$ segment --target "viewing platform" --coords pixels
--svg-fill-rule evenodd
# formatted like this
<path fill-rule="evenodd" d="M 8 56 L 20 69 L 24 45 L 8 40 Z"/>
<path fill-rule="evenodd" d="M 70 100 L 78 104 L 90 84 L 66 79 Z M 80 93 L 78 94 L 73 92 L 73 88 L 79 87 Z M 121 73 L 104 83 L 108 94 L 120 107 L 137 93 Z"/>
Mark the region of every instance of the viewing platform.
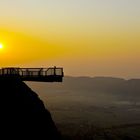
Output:
<path fill-rule="evenodd" d="M 21 79 L 23 81 L 29 81 L 46 82 L 62 82 L 63 80 L 64 75 L 63 68 L 57 67 L 41 68 L 22 68 L 12 67 L 8 67 L 6 68 L 1 68 L 0 71 L 0 77 L 8 78 L 12 78 L 12 77 Z"/>

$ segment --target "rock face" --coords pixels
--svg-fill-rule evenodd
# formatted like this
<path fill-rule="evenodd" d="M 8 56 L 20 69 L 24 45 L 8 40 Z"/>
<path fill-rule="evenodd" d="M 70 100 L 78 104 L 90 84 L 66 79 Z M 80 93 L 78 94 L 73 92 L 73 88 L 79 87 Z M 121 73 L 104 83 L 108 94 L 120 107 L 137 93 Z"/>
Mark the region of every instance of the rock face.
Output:
<path fill-rule="evenodd" d="M 36 93 L 35 93 L 23 82 L 19 80 L 21 79 L 0 77 L 0 139 L 8 139 L 6 138 L 15 139 L 36 139 L 43 140 L 41 139 L 52 140 L 56 140 L 60 139 L 60 135 L 54 123 L 48 110 L 46 110 L 43 103 L 39 98 Z"/>

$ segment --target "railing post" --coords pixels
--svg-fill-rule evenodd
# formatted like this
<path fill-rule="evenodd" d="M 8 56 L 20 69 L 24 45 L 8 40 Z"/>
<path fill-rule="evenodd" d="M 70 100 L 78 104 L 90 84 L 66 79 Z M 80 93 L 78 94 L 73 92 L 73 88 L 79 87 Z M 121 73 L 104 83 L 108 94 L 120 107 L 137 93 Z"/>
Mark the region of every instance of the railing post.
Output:
<path fill-rule="evenodd" d="M 56 76 L 56 66 L 54 66 L 54 76 Z"/>

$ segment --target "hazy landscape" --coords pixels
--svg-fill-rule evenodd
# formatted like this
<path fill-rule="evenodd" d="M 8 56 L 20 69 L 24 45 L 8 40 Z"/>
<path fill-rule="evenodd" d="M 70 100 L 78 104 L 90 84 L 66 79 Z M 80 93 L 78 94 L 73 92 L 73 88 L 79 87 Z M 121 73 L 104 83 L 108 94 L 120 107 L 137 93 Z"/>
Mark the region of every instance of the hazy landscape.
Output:
<path fill-rule="evenodd" d="M 2 134 L 16 140 L 12 135 L 17 136 L 17 134 L 26 139 L 32 140 L 37 139 L 36 135 L 38 135 L 40 140 L 44 139 L 44 137 L 48 140 L 60 140 L 61 136 L 58 130 L 62 133 L 62 140 L 140 140 L 140 48 L 140 0 L 0 0 L 0 81 L 1 105 L 0 126 L 2 130 L 0 136 L 3 140 Z M 31 138 L 28 137 L 28 132 L 30 133 Z M 59 83 L 51 83 L 55 81 Z M 7 126 L 5 130 L 3 126 Z M 22 133 L 17 132 L 22 130 Z M 13 131 L 10 135 L 11 129 Z M 17 139 L 20 140 L 19 136 Z"/>
<path fill-rule="evenodd" d="M 44 102 L 44 103 L 51 113 L 54 120 L 58 128 L 61 132 L 64 139 L 82 140 L 99 139 L 113 139 L 111 140 L 118 139 L 116 140 L 123 139 L 130 139 L 134 140 L 136 139 L 140 139 L 140 79 L 133 79 L 127 80 L 118 78 L 104 77 L 96 77 L 92 78 L 88 77 L 65 77 L 63 83 L 46 83 L 30 82 L 26 82 L 40 97 Z"/>

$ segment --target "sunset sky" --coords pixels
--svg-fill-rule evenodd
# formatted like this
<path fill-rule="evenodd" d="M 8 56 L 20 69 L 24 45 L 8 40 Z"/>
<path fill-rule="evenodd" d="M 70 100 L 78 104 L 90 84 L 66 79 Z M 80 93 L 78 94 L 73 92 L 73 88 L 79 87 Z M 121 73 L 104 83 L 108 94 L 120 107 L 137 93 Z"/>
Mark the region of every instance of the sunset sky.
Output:
<path fill-rule="evenodd" d="M 37 67 L 62 66 L 66 75 L 77 76 L 111 76 L 129 78 L 140 78 L 140 0 L 0 0 L 0 43 L 3 47 L 0 51 L 0 67 L 14 66 L 27 67 Z"/>

